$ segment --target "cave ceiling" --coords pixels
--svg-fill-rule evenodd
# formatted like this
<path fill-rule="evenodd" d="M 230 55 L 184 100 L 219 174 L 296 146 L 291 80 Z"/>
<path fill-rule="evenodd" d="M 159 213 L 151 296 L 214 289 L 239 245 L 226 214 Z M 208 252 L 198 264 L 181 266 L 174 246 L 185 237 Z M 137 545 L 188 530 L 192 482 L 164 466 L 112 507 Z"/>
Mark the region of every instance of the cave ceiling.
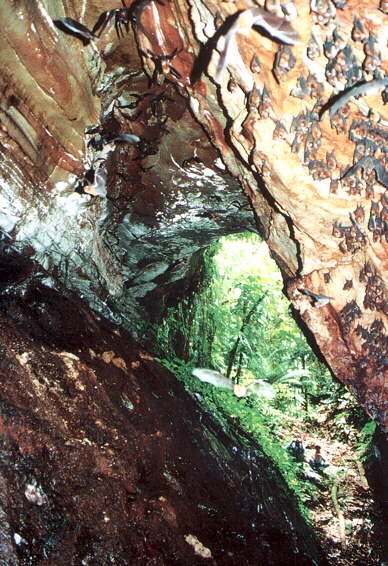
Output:
<path fill-rule="evenodd" d="M 0 37 L 0 147 L 1 157 L 0 228 L 43 267 L 41 280 L 51 286 L 58 277 L 100 312 L 135 332 L 152 303 L 157 316 L 169 294 L 177 294 L 177 285 L 189 285 L 196 271 L 196 253 L 225 234 L 248 230 L 260 232 L 284 276 L 285 290 L 302 324 L 310 331 L 333 373 L 357 395 L 364 408 L 386 429 L 388 425 L 388 384 L 384 372 L 387 319 L 386 291 L 388 198 L 387 193 L 387 2 L 383 1 L 328 0 L 265 2 L 265 10 L 251 10 L 255 3 L 182 0 L 133 2 L 127 9 L 118 1 L 8 0 L 0 3 L 2 26 Z M 52 21 L 69 17 L 91 30 L 103 12 L 115 10 L 99 38 L 84 42 L 54 25 Z M 284 34 L 267 23 L 286 19 Z"/>

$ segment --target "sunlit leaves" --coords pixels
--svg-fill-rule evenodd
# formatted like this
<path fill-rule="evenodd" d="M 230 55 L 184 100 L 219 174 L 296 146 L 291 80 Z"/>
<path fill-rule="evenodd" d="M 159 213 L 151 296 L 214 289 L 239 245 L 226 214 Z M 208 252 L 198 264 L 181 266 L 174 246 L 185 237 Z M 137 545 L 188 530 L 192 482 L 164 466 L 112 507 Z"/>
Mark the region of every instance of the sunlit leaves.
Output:
<path fill-rule="evenodd" d="M 289 314 L 289 304 L 282 292 L 283 284 L 280 273 L 270 256 L 266 244 L 254 234 L 240 234 L 222 239 L 214 260 L 219 276 L 211 282 L 215 299 L 213 313 L 216 329 L 214 337 L 213 362 L 222 371 L 226 370 L 228 354 L 240 331 L 238 363 L 243 365 L 239 374 L 248 381 L 250 375 L 275 383 L 280 380 L 287 381 L 287 376 L 290 371 L 299 371 L 307 364 L 315 367 L 314 374 L 327 373 L 324 367 L 318 362 L 296 324 Z M 244 315 L 265 292 L 266 296 L 253 315 L 249 325 L 241 333 L 241 325 Z M 297 399 L 293 394 L 292 399 Z"/>
<path fill-rule="evenodd" d="M 228 236 L 204 252 L 204 281 L 198 293 L 185 299 L 175 308 L 169 310 L 167 316 L 157 331 L 156 339 L 160 354 L 171 359 L 175 357 L 192 362 L 198 367 L 214 368 L 226 374 L 231 365 L 230 377 L 248 383 L 259 379 L 274 385 L 281 382 L 287 385 L 289 392 L 289 404 L 296 413 L 300 410 L 302 391 L 305 409 L 309 395 L 324 394 L 330 388 L 331 378 L 327 370 L 316 358 L 289 312 L 289 303 L 282 291 L 283 283 L 279 270 L 271 258 L 266 244 L 257 235 L 251 233 Z M 298 374 L 291 374 L 302 370 L 309 370 Z M 286 397 L 282 390 L 282 404 Z"/>

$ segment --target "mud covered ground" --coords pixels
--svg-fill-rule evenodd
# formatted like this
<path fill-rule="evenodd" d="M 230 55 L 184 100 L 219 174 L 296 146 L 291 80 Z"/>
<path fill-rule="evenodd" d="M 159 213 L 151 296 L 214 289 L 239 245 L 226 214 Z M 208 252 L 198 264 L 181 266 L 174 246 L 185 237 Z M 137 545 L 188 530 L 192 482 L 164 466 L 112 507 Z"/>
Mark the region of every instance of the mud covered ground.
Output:
<path fill-rule="evenodd" d="M 278 475 L 261 455 L 245 459 L 243 445 L 228 436 L 208 415 L 204 415 L 175 378 L 162 368 L 123 331 L 94 314 L 79 300 L 31 279 L 29 261 L 20 268 L 15 263 L 11 273 L 3 269 L 3 290 L 0 300 L 0 372 L 1 390 L 0 413 L 0 480 L 1 502 L 0 552 L 2 566 L 79 566 L 192 564 L 294 566 L 325 565 L 311 530 L 305 524 L 291 501 L 278 490 Z"/>

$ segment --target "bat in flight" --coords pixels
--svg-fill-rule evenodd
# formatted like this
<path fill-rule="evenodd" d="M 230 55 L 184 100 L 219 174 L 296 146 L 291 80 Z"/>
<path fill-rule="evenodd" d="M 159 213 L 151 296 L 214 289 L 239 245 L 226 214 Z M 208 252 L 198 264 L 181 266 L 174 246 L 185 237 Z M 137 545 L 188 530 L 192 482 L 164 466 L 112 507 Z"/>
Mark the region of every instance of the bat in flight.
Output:
<path fill-rule="evenodd" d="M 264 30 L 272 38 L 286 44 L 294 45 L 300 42 L 300 36 L 288 21 L 273 14 L 259 7 L 255 7 L 243 11 L 238 15 L 233 23 L 224 36 L 225 42 L 216 71 L 215 78 L 218 82 L 236 50 L 236 34 L 247 35 L 252 27 Z"/>
<path fill-rule="evenodd" d="M 333 97 L 327 102 L 321 111 L 320 117 L 321 119 L 325 111 L 329 110 L 330 117 L 332 116 L 345 104 L 354 97 L 363 96 L 380 92 L 388 86 L 388 77 L 386 76 L 381 79 L 376 79 L 353 86 Z"/>
<path fill-rule="evenodd" d="M 86 46 L 90 41 L 91 39 L 95 39 L 97 36 L 92 33 L 87 27 L 73 19 L 68 17 L 58 19 L 52 21 L 58 29 L 76 37 L 82 41 Z"/>
<path fill-rule="evenodd" d="M 191 373 L 201 381 L 211 384 L 216 387 L 223 387 L 229 389 L 233 391 L 236 397 L 245 397 L 247 394 L 247 389 L 244 385 L 235 383 L 230 379 L 225 376 L 219 372 L 214 370 L 202 368 L 196 368 Z"/>

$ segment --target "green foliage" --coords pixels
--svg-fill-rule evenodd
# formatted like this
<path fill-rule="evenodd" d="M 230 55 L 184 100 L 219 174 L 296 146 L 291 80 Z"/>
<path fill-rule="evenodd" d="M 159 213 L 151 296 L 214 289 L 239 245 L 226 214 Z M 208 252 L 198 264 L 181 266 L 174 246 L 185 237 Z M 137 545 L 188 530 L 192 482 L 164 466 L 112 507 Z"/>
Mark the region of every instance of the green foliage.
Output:
<path fill-rule="evenodd" d="M 275 385 L 275 391 L 276 393 L 271 405 L 276 409 L 283 411 L 288 411 L 290 406 L 290 390 L 289 386 L 285 383 L 280 383 Z"/>
<path fill-rule="evenodd" d="M 350 439 L 355 439 L 356 429 L 361 429 L 368 420 L 366 415 L 357 402 L 354 396 L 340 384 L 333 384 L 332 390 L 330 395 L 321 400 L 320 407 L 329 411 L 330 415 L 330 419 L 336 426 L 336 436 L 339 440 L 346 441 Z"/>
<path fill-rule="evenodd" d="M 359 433 L 356 452 L 357 456 L 364 465 L 367 468 L 373 454 L 373 440 L 374 434 L 376 430 L 376 423 L 372 421 L 368 421 L 363 427 Z"/>
<path fill-rule="evenodd" d="M 152 336 L 153 350 L 156 355 L 168 359 L 179 358 L 185 361 L 190 360 L 198 366 L 212 366 L 212 352 L 215 330 L 215 321 L 212 308 L 208 308 L 215 302 L 213 282 L 217 277 L 216 265 L 213 260 L 213 256 L 218 250 L 221 244 L 217 243 L 203 251 L 203 278 L 197 293 L 184 299 L 175 307 L 169 308 L 166 315 L 160 325 L 155 325 L 147 327 L 147 333 Z"/>
<path fill-rule="evenodd" d="M 288 385 L 287 389 L 282 389 L 282 405 L 285 409 L 287 390 L 289 394 L 288 406 L 292 414 L 298 414 L 302 407 L 307 412 L 312 397 L 329 395 L 332 384 L 331 377 L 326 367 L 318 361 L 295 322 L 289 315 L 289 304 L 282 291 L 283 284 L 279 271 L 270 256 L 266 244 L 253 233 L 228 236 L 204 252 L 204 278 L 200 291 L 192 297 L 187 298 L 175 308 L 169 310 L 162 324 L 156 328 L 154 342 L 158 344 L 155 354 L 166 359 L 179 358 L 198 366 L 215 368 L 239 382 L 249 383 L 258 378 L 274 385 L 281 383 Z"/>
<path fill-rule="evenodd" d="M 285 421 L 290 420 L 290 427 L 297 427 L 302 415 L 306 422 L 317 424 L 320 410 L 326 412 L 335 423 L 340 436 L 346 440 L 355 434 L 354 425 L 363 426 L 365 419 L 356 407 L 354 399 L 342 386 L 334 382 L 326 366 L 317 359 L 289 312 L 289 303 L 283 293 L 283 283 L 279 271 L 270 256 L 266 245 L 254 234 L 239 234 L 222 239 L 216 246 L 207 249 L 204 253 L 204 278 L 197 293 L 185 299 L 175 308 L 170 308 L 162 324 L 154 329 L 155 352 L 163 362 L 185 385 L 190 392 L 198 394 L 205 409 L 211 412 L 224 427 L 235 430 L 256 440 L 259 448 L 277 467 L 289 488 L 296 496 L 301 506 L 314 498 L 315 488 L 307 481 L 298 479 L 298 466 L 289 456 L 277 439 L 276 433 L 285 427 Z M 249 385 L 259 382 L 255 387 L 256 394 L 244 399 L 237 399 L 229 390 L 217 388 L 198 380 L 190 373 L 196 366 L 217 369 L 235 381 Z M 265 396 L 264 390 L 272 390 L 272 396 Z"/>
<path fill-rule="evenodd" d="M 227 429 L 234 429 L 243 438 L 242 434 L 246 434 L 255 441 L 257 441 L 258 447 L 275 466 L 283 478 L 290 492 L 286 494 L 289 498 L 291 492 L 295 497 L 299 508 L 303 515 L 308 519 L 306 504 L 317 497 L 315 487 L 311 484 L 298 477 L 299 468 L 278 440 L 274 433 L 277 419 L 270 413 L 265 410 L 265 405 L 258 399 L 252 400 L 251 398 L 239 399 L 234 396 L 232 392 L 226 389 L 216 388 L 209 384 L 201 382 L 191 374 L 195 366 L 177 360 L 160 360 L 178 379 L 184 383 L 186 389 L 192 394 L 196 394 L 196 400 L 200 399 L 204 409 L 208 411 Z M 283 418 L 280 413 L 279 421 Z"/>

